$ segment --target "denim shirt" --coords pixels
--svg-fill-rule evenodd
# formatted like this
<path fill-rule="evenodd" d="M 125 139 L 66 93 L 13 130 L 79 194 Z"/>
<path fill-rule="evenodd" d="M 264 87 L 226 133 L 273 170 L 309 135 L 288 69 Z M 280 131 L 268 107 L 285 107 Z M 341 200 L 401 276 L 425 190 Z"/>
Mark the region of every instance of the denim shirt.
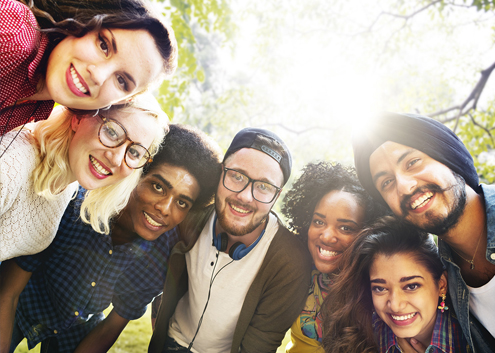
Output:
<path fill-rule="evenodd" d="M 475 353 L 495 352 L 495 339 L 486 329 L 474 316 L 469 314 L 469 290 L 461 275 L 459 266 L 454 263 L 450 246 L 443 241 L 439 241 L 439 252 L 442 260 L 448 272 L 448 286 L 453 308 L 455 311 L 463 332 L 469 344 Z M 495 264 L 495 186 L 487 185 L 481 185 L 485 203 L 487 227 L 487 240 L 486 259 L 493 264 Z"/>

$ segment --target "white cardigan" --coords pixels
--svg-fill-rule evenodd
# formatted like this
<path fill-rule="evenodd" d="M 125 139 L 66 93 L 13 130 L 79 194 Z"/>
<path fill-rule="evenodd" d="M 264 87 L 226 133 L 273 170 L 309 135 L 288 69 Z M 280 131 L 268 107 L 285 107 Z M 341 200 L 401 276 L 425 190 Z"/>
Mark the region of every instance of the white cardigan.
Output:
<path fill-rule="evenodd" d="M 72 183 L 54 199 L 50 200 L 36 194 L 33 189 L 33 182 L 31 176 L 37 162 L 38 151 L 34 139 L 29 131 L 22 130 L 16 138 L 15 135 L 20 131 L 11 131 L 3 136 L 0 146 L 0 155 L 15 136 L 15 139 L 0 160 L 0 261 L 23 255 L 35 254 L 47 248 L 55 236 L 62 216 L 70 200 L 79 187 L 77 182 Z"/>

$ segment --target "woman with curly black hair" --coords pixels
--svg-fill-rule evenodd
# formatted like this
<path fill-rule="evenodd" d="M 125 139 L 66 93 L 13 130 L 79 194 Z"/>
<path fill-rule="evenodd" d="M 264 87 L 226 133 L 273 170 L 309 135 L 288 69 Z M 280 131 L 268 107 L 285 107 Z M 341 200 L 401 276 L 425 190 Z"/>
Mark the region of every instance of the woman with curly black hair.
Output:
<path fill-rule="evenodd" d="M 288 192 L 284 200 L 283 212 L 289 221 L 289 228 L 306 243 L 314 262 L 311 285 L 305 307 L 300 315 L 291 327 L 291 341 L 287 347 L 286 352 L 324 352 L 321 346 L 322 334 L 322 319 L 320 315 L 320 309 L 333 281 L 333 276 L 339 272 L 339 265 L 342 254 L 350 245 L 364 225 L 383 214 L 383 209 L 380 205 L 376 204 L 359 183 L 354 168 L 345 167 L 337 163 L 319 162 L 306 165 L 300 178 L 293 184 L 293 188 Z"/>

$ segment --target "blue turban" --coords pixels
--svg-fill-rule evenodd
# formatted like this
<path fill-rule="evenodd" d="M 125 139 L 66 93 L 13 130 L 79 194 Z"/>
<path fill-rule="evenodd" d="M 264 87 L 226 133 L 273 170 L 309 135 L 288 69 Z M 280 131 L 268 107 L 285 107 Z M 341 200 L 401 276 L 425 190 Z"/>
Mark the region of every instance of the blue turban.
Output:
<path fill-rule="evenodd" d="M 467 184 L 478 193 L 481 192 L 478 175 L 472 158 L 462 141 L 451 130 L 441 123 L 433 119 L 423 116 L 411 114 L 384 113 L 369 123 L 364 130 L 354 134 L 352 143 L 354 152 L 355 165 L 359 180 L 363 186 L 375 199 L 383 201 L 373 182 L 370 170 L 369 161 L 371 155 L 379 146 L 388 141 L 398 143 L 419 150 L 439 162 L 445 165 L 464 178 Z"/>

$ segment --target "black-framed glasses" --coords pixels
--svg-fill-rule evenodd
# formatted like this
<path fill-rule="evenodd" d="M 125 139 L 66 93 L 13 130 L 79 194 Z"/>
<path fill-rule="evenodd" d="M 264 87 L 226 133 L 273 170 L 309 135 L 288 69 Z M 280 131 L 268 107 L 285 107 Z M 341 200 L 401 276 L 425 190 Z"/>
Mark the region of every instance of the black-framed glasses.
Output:
<path fill-rule="evenodd" d="M 244 174 L 236 170 L 224 167 L 223 183 L 224 187 L 231 191 L 238 193 L 243 191 L 251 182 L 252 186 L 251 191 L 254 199 L 262 203 L 269 203 L 273 201 L 277 195 L 281 188 L 264 181 L 256 180 L 252 179 Z"/>
<path fill-rule="evenodd" d="M 126 129 L 117 121 L 113 119 L 104 117 L 100 114 L 98 114 L 102 122 L 98 132 L 99 141 L 106 147 L 111 148 L 119 147 L 127 141 L 132 142 L 127 146 L 124 160 L 128 168 L 137 169 L 144 167 L 147 163 L 151 163 L 153 160 L 148 150 L 142 145 L 131 140 L 127 135 Z"/>

